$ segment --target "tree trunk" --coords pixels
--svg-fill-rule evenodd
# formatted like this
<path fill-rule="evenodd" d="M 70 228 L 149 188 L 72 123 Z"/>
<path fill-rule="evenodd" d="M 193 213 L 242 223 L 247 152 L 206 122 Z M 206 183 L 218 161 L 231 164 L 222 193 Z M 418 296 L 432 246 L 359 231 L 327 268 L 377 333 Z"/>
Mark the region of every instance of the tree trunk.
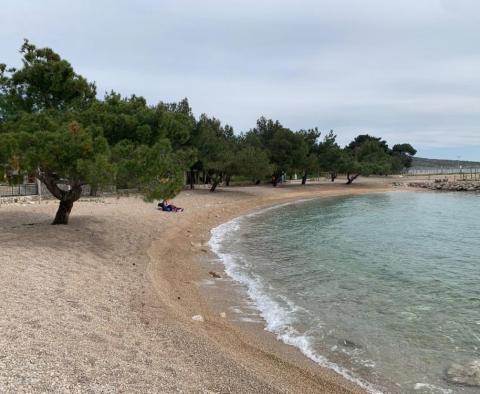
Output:
<path fill-rule="evenodd" d="M 80 198 L 82 193 L 82 189 L 80 185 L 74 185 L 70 190 L 66 191 L 61 190 L 62 196 L 60 199 L 60 204 L 58 209 L 54 220 L 52 224 L 55 225 L 67 225 L 69 220 L 69 216 L 73 207 L 74 202 Z"/>
<path fill-rule="evenodd" d="M 255 185 L 258 185 L 262 182 L 260 180 L 256 180 L 255 183 Z"/>
<path fill-rule="evenodd" d="M 210 179 L 211 185 L 210 192 L 214 192 L 219 184 L 223 182 L 224 173 L 223 175 L 223 173 L 215 174 L 217 173 L 212 173 L 211 177 L 210 175 Z"/>
<path fill-rule="evenodd" d="M 332 172 L 330 173 L 331 181 L 332 182 L 334 182 L 337 176 L 337 173 L 336 172 Z"/>
<path fill-rule="evenodd" d="M 190 189 L 193 190 L 194 188 L 194 178 L 195 174 L 193 170 L 190 170 L 190 174 L 189 178 L 190 184 Z"/>
<path fill-rule="evenodd" d="M 229 174 L 225 176 L 227 177 L 226 178 L 225 180 L 227 188 L 230 184 L 231 175 Z"/>
<path fill-rule="evenodd" d="M 55 225 L 67 225 L 69 220 L 69 216 L 73 207 L 74 200 L 70 199 L 68 200 L 61 200 L 61 201 L 54 220 L 52 224 Z"/>
<path fill-rule="evenodd" d="M 91 184 L 90 189 L 90 197 L 95 197 L 97 196 L 98 188 L 97 186 L 92 186 Z"/>
<path fill-rule="evenodd" d="M 219 183 L 219 179 L 214 179 L 216 180 L 212 181 L 212 185 L 210 189 L 210 192 L 214 192 Z"/>
<path fill-rule="evenodd" d="M 307 180 L 307 172 L 305 171 L 304 175 L 303 175 L 301 184 L 304 185 L 306 184 Z"/>
<path fill-rule="evenodd" d="M 346 184 L 348 185 L 353 183 L 352 182 L 360 175 L 358 174 L 356 174 L 351 176 L 349 175 L 351 174 L 347 173 L 347 180 Z"/>
<path fill-rule="evenodd" d="M 52 224 L 55 225 L 64 225 L 68 224 L 69 218 L 74 202 L 80 198 L 82 193 L 81 181 L 72 181 L 69 190 L 62 190 L 58 185 L 58 177 L 54 174 L 41 172 L 39 169 L 36 175 L 38 179 L 44 183 L 51 194 L 56 198 L 60 200 L 60 204 L 54 220 Z"/>
<path fill-rule="evenodd" d="M 273 187 L 277 187 L 278 182 L 279 178 L 280 177 L 276 174 L 272 177 L 272 181 Z"/>

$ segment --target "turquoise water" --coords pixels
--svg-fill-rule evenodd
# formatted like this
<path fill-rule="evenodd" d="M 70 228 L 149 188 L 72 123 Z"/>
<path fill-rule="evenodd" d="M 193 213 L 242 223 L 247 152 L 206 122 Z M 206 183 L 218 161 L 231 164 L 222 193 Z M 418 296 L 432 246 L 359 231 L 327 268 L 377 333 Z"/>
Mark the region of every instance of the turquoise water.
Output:
<path fill-rule="evenodd" d="M 228 274 L 245 285 L 249 295 L 265 320 L 266 328 L 285 342 L 296 346 L 315 361 L 333 368 L 351 379 L 362 383 L 372 391 L 407 393 L 480 393 L 480 388 L 460 385 L 449 380 L 446 371 L 452 363 L 465 365 L 480 358 L 480 195 L 463 193 L 392 193 L 314 200 L 279 207 L 237 219 L 214 229 L 211 246 L 224 262 Z"/>

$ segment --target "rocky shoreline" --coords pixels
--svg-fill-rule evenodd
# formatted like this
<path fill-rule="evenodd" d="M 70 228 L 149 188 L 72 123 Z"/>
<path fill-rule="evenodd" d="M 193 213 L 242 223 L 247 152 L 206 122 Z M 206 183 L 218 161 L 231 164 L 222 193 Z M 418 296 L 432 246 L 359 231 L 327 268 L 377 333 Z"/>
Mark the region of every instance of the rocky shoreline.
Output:
<path fill-rule="evenodd" d="M 438 180 L 433 181 L 425 182 L 412 182 L 408 183 L 408 187 L 422 188 L 426 189 L 442 191 L 452 191 L 475 192 L 480 192 L 480 181 L 456 181 Z"/>

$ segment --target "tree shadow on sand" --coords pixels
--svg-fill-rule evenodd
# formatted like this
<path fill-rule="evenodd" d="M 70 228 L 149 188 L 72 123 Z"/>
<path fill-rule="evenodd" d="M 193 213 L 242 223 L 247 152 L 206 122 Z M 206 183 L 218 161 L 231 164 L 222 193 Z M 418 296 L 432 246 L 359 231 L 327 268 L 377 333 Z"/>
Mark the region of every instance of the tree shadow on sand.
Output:
<path fill-rule="evenodd" d="M 100 251 L 111 248 L 104 236 L 101 225 L 104 224 L 104 220 L 91 215 L 79 215 L 73 216 L 69 225 L 65 226 L 52 226 L 52 215 L 44 212 L 22 211 L 0 212 L 0 241 L 3 247 L 22 247 L 32 249 L 40 248 L 44 250 L 50 248 L 61 251 L 68 251 L 73 249 L 80 250 L 84 250 L 97 255 L 96 250 Z"/>

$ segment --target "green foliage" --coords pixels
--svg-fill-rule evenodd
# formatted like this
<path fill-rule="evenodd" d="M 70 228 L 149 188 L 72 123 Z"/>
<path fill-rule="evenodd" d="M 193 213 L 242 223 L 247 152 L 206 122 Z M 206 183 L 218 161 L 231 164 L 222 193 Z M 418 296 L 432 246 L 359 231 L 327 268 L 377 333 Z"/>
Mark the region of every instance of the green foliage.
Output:
<path fill-rule="evenodd" d="M 388 145 L 385 141 L 378 137 L 374 137 L 367 134 L 361 134 L 363 135 L 358 135 L 346 148 L 346 149 L 351 151 L 355 151 L 360 147 L 366 143 L 368 142 L 372 142 L 373 143 L 385 152 L 388 153 L 389 151 Z"/>
<path fill-rule="evenodd" d="M 85 107 L 95 99 L 95 85 L 87 82 L 84 78 L 75 73 L 70 64 L 49 48 L 37 48 L 26 39 L 20 50 L 23 56 L 23 67 L 18 70 L 14 68 L 7 69 L 5 65 L 0 66 L 0 118 L 4 120 L 14 118 L 23 111 L 30 113 L 52 110 L 67 110 L 73 108 Z"/>
<path fill-rule="evenodd" d="M 386 175 L 391 173 L 391 161 L 388 152 L 388 146 L 386 151 L 381 141 L 369 140 L 365 140 L 355 151 L 354 155 L 356 160 L 361 164 L 362 168 L 360 172 L 363 175 L 368 175 L 372 174 L 381 175 Z"/>
<path fill-rule="evenodd" d="M 203 168 L 213 180 L 213 190 L 225 175 L 230 175 L 236 170 L 236 163 L 237 141 L 233 133 L 233 129 L 228 126 L 222 126 L 220 121 L 214 118 L 210 118 L 203 113 L 198 121 L 195 132 L 195 136 L 193 142 L 197 148 L 199 158 L 201 161 Z"/>
<path fill-rule="evenodd" d="M 112 159 L 117 165 L 118 170 L 117 175 L 117 186 L 121 188 L 137 188 L 143 193 L 147 201 L 151 201 L 155 199 L 166 199 L 174 197 L 183 187 L 183 174 L 186 164 L 192 161 L 189 151 L 175 152 L 172 149 L 168 139 L 161 139 L 154 146 L 141 145 L 137 146 L 130 141 L 126 140 L 119 142 L 112 150 Z"/>
<path fill-rule="evenodd" d="M 138 188 L 138 181 L 141 175 L 141 169 L 138 164 L 142 158 L 142 153 L 140 149 L 138 149 L 134 143 L 128 140 L 122 140 L 112 148 L 111 159 L 113 163 L 115 163 L 117 169 L 116 180 L 117 188 L 123 189 Z"/>
<path fill-rule="evenodd" d="M 69 112 L 83 110 L 95 100 L 95 86 L 74 72 L 70 64 L 49 48 L 38 49 L 26 40 L 21 49 L 23 56 L 23 66 L 20 70 L 2 68 L 0 91 L 0 107 L 2 159 L 11 169 L 24 173 L 36 173 L 76 187 L 80 186 L 90 179 L 105 179 L 105 172 L 112 172 L 112 168 L 102 166 L 108 161 L 109 151 L 107 142 L 103 137 L 100 129 L 93 127 L 83 127 L 76 121 L 69 119 Z M 97 169 L 102 175 L 98 177 L 93 176 Z M 54 194 L 61 194 L 58 190 Z"/>
<path fill-rule="evenodd" d="M 172 103 L 168 104 L 162 103 L 157 107 L 157 111 L 162 115 L 159 121 L 159 126 L 161 135 L 167 137 L 171 141 L 174 148 L 176 149 L 186 145 L 189 141 L 196 126 L 196 122 L 187 99 L 186 98 L 178 103 Z"/>
<path fill-rule="evenodd" d="M 74 115 L 87 125 L 91 124 L 101 127 L 105 137 L 110 145 L 114 145 L 123 140 L 128 140 L 140 144 L 148 144 L 153 142 L 158 135 L 158 115 L 154 108 L 148 107 L 144 98 L 133 95 L 128 98 L 123 98 L 115 92 L 111 92 L 105 96 L 103 101 L 97 101 L 86 110 Z"/>
<path fill-rule="evenodd" d="M 402 144 L 398 144 L 394 145 L 391 151 L 392 158 L 392 162 L 393 171 L 398 173 L 402 171 L 411 167 L 413 159 L 413 157 L 417 152 L 410 144 L 406 143 Z"/>
<path fill-rule="evenodd" d="M 272 162 L 275 167 L 275 173 L 288 172 L 294 173 L 293 172 L 301 170 L 305 162 L 308 155 L 308 147 L 302 135 L 296 133 L 283 127 L 274 134 L 269 148 Z"/>
<path fill-rule="evenodd" d="M 349 183 L 352 181 L 348 174 L 355 174 L 353 180 L 359 175 L 367 176 L 372 174 L 379 175 L 387 175 L 395 172 L 399 172 L 411 159 L 410 155 L 413 155 L 417 152 L 408 144 L 396 145 L 393 150 L 390 150 L 386 142 L 378 138 L 367 135 L 360 135 L 345 148 L 344 153 L 344 157 L 342 160 L 342 170 L 347 173 Z"/>
<path fill-rule="evenodd" d="M 104 158 L 110 154 L 107 142 L 98 129 L 81 127 L 78 123 L 72 122 L 66 127 L 60 127 L 55 131 L 40 131 L 29 134 L 29 138 L 26 138 L 27 144 L 21 147 L 25 161 L 22 167 L 29 172 L 34 172 L 36 168 L 40 168 L 44 172 L 55 174 L 60 178 L 83 184 L 88 183 L 88 178 L 91 178 L 95 167 L 94 163 L 102 163 Z M 84 162 L 90 162 L 91 166 L 86 166 Z M 89 167 L 86 173 L 82 172 Z M 105 169 L 99 169 L 102 173 Z"/>
<path fill-rule="evenodd" d="M 1 134 L 3 162 L 7 163 L 9 168 L 18 171 L 23 174 L 31 174 L 35 173 L 48 174 L 56 179 L 60 183 L 79 186 L 89 183 L 98 186 L 109 183 L 115 172 L 115 168 L 109 162 L 110 151 L 107 142 L 99 132 L 91 128 L 83 128 L 77 123 L 73 122 L 67 125 L 59 126 L 56 131 L 41 130 L 36 132 L 11 131 Z"/>
<path fill-rule="evenodd" d="M 236 156 L 235 162 L 238 169 L 237 174 L 240 175 L 251 178 L 252 181 L 258 181 L 263 179 L 267 176 L 272 174 L 273 170 L 273 167 L 270 163 L 267 152 L 257 147 L 247 145 L 240 149 Z"/>
<path fill-rule="evenodd" d="M 116 166 L 110 162 L 109 154 L 98 154 L 92 159 L 78 159 L 77 165 L 77 169 L 79 173 L 83 174 L 83 178 L 88 185 L 94 190 L 98 189 L 99 187 L 109 185 L 114 177 L 116 172 Z"/>
<path fill-rule="evenodd" d="M 337 136 L 334 133 L 332 129 L 328 134 L 325 135 L 323 139 L 319 144 L 317 151 L 318 152 L 319 166 L 321 170 L 332 173 L 336 173 L 340 171 L 342 166 L 344 165 L 343 160 L 343 152 L 342 150 L 336 141 Z"/>
<path fill-rule="evenodd" d="M 268 120 L 263 117 L 257 121 L 257 126 L 246 134 L 245 139 L 246 143 L 258 148 L 266 151 L 273 169 L 273 175 L 276 180 L 283 173 L 293 173 L 297 171 L 304 171 L 309 153 L 309 147 L 305 134 L 300 133 L 296 133 L 282 126 L 278 121 Z"/>
<path fill-rule="evenodd" d="M 319 145 L 318 140 L 321 134 L 316 127 L 315 129 L 301 130 L 300 129 L 299 133 L 303 138 L 306 145 L 307 151 L 305 157 L 302 158 L 302 164 L 303 176 L 302 183 L 306 183 L 307 174 L 318 171 L 320 167 L 319 158 Z"/>
<path fill-rule="evenodd" d="M 184 165 L 183 158 L 173 152 L 168 140 L 163 140 L 150 147 L 144 145 L 137 148 L 137 153 L 140 157 L 136 164 L 138 166 L 136 170 L 139 174 L 138 183 L 146 201 L 152 201 L 156 199 L 170 199 L 180 192 L 183 187 Z"/>
<path fill-rule="evenodd" d="M 272 143 L 275 133 L 285 128 L 278 121 L 274 121 L 270 119 L 267 120 L 265 117 L 260 117 L 257 121 L 256 127 L 251 130 L 247 135 L 247 141 L 252 145 L 266 149 L 271 148 Z"/>

